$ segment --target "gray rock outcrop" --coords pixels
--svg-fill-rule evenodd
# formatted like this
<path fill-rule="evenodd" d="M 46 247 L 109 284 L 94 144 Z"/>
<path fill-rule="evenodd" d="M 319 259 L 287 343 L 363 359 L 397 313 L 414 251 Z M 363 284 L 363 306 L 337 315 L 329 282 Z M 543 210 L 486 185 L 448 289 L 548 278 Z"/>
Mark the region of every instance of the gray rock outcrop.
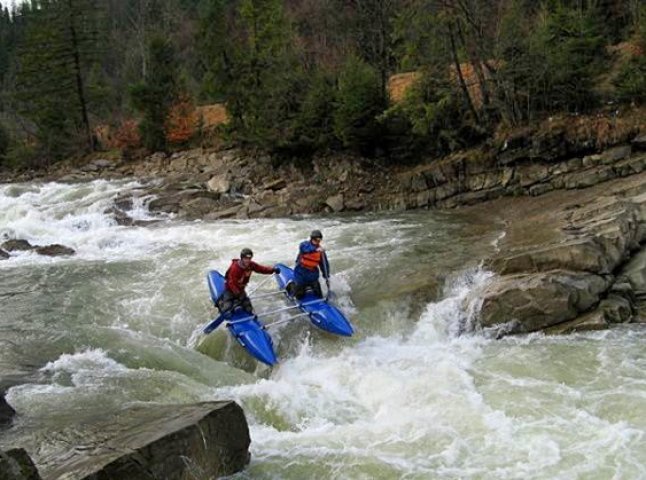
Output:
<path fill-rule="evenodd" d="M 236 403 L 223 401 L 183 405 L 161 405 L 129 408 L 120 414 L 95 425 L 86 425 L 81 429 L 69 428 L 49 440 L 50 445 L 44 457 L 35 458 L 44 478 L 58 478 L 64 475 L 67 480 L 114 480 L 118 479 L 141 480 L 155 478 L 167 480 L 184 480 L 190 478 L 217 478 L 230 475 L 243 469 L 249 460 L 249 447 L 250 441 L 248 427 L 243 411 Z M 78 447 L 70 449 L 70 444 Z"/>
<path fill-rule="evenodd" d="M 530 332 L 540 330 L 552 333 L 564 333 L 589 329 L 605 328 L 614 323 L 640 321 L 640 299 L 646 298 L 646 256 L 642 251 L 642 245 L 646 240 L 646 172 L 624 180 L 618 180 L 577 192 L 553 192 L 537 199 L 508 199 L 487 207 L 500 212 L 507 226 L 506 233 L 499 250 L 489 261 L 489 266 L 499 274 L 486 288 L 480 313 L 481 326 L 486 329 L 498 329 L 501 334 Z"/>

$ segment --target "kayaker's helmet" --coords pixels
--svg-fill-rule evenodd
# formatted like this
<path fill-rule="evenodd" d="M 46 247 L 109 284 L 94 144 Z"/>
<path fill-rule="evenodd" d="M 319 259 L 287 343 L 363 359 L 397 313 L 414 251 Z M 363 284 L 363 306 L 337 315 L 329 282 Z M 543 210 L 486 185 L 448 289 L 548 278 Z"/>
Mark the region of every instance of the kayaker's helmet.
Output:
<path fill-rule="evenodd" d="M 240 256 L 241 260 L 243 258 L 251 258 L 253 257 L 253 253 L 251 249 L 247 248 L 243 248 L 241 251 Z"/>
<path fill-rule="evenodd" d="M 310 235 L 310 239 L 317 239 L 321 240 L 323 237 L 323 236 L 320 230 L 313 230 Z"/>

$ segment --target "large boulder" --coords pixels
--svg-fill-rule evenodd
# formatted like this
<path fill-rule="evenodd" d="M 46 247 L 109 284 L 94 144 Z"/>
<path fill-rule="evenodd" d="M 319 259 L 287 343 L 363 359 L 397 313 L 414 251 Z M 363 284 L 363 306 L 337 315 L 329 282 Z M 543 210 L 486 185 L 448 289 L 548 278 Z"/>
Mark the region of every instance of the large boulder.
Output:
<path fill-rule="evenodd" d="M 217 478 L 230 475 L 243 469 L 248 462 L 250 440 L 248 426 L 242 409 L 234 402 L 223 401 L 181 405 L 149 405 L 132 407 L 97 424 L 71 427 L 48 439 L 49 447 L 37 461 L 44 478 L 65 478 L 69 480 L 114 480 L 118 479 L 147 480 L 154 478 L 168 480 L 185 480 L 191 478 Z"/>
<path fill-rule="evenodd" d="M 218 209 L 219 205 L 218 201 L 212 198 L 206 197 L 198 197 L 181 204 L 179 213 L 181 217 L 193 219 L 202 218 L 209 213 Z"/>
<path fill-rule="evenodd" d="M 338 194 L 327 198 L 326 203 L 326 205 L 330 207 L 334 212 L 339 212 L 343 210 L 344 206 L 344 198 L 343 194 Z"/>
<path fill-rule="evenodd" d="M 32 460 L 25 450 L 21 449 L 12 449 L 5 452 L 0 451 L 0 480 L 40 480 L 41 478 Z"/>
<path fill-rule="evenodd" d="M 8 258 L 11 256 L 8 253 L 1 249 L 0 250 L 0 260 L 3 260 Z"/>
<path fill-rule="evenodd" d="M 227 174 L 220 174 L 212 177 L 207 183 L 207 189 L 212 192 L 220 194 L 228 193 L 231 188 L 231 182 Z"/>
<path fill-rule="evenodd" d="M 600 296 L 609 287 L 609 281 L 603 277 L 594 274 L 582 272 L 553 271 L 534 274 L 505 275 L 490 284 L 484 292 L 480 318 L 482 326 L 487 328 L 499 325 L 513 325 L 505 333 L 525 333 L 540 330 L 573 319 L 599 302 Z"/>

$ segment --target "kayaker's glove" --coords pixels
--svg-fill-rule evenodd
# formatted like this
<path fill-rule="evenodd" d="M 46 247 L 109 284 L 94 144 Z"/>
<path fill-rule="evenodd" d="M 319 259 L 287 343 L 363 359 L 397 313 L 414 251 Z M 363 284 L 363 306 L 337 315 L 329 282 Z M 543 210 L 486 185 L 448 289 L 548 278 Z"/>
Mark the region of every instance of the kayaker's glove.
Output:
<path fill-rule="evenodd" d="M 273 273 L 276 274 L 280 274 L 280 268 L 278 267 L 274 267 L 273 269 Z"/>

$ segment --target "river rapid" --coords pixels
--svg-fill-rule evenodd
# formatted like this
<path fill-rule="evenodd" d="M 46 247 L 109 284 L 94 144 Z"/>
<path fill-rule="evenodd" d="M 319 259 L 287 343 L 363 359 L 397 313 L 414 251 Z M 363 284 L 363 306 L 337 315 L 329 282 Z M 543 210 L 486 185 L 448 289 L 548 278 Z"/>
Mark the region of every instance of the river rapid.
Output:
<path fill-rule="evenodd" d="M 108 417 L 126 406 L 232 399 L 244 407 L 251 431 L 251 464 L 236 479 L 577 479 L 646 479 L 646 330 L 637 326 L 561 337 L 529 336 L 492 339 L 476 327 L 480 293 L 492 276 L 481 264 L 497 247 L 505 227 L 494 219 L 471 216 L 468 211 L 431 211 L 276 219 L 179 222 L 167 216 L 148 226 L 119 226 L 106 211 L 116 196 L 132 190 L 137 195 L 129 215 L 138 220 L 151 219 L 137 181 L 96 181 L 82 184 L 47 183 L 0 185 L 0 239 L 19 238 L 38 244 L 60 243 L 76 249 L 75 256 L 52 258 L 29 252 L 12 252 L 12 258 L 0 262 L 0 379 L 11 386 L 6 398 L 19 413 L 14 427 L 0 436 L 0 447 L 25 446 L 36 460 L 61 446 L 64 429 Z M 259 264 L 294 263 L 297 246 L 313 228 L 322 229 L 333 272 L 332 289 L 357 331 L 351 339 L 324 334 L 300 318 L 271 330 L 281 363 L 272 369 L 257 364 L 221 329 L 203 339 L 198 328 L 215 315 L 204 278 L 209 269 L 224 270 L 244 246 L 252 248 Z M 279 298 L 258 300 L 257 312 L 283 305 Z M 272 282 L 261 285 L 260 293 L 274 290 Z"/>

